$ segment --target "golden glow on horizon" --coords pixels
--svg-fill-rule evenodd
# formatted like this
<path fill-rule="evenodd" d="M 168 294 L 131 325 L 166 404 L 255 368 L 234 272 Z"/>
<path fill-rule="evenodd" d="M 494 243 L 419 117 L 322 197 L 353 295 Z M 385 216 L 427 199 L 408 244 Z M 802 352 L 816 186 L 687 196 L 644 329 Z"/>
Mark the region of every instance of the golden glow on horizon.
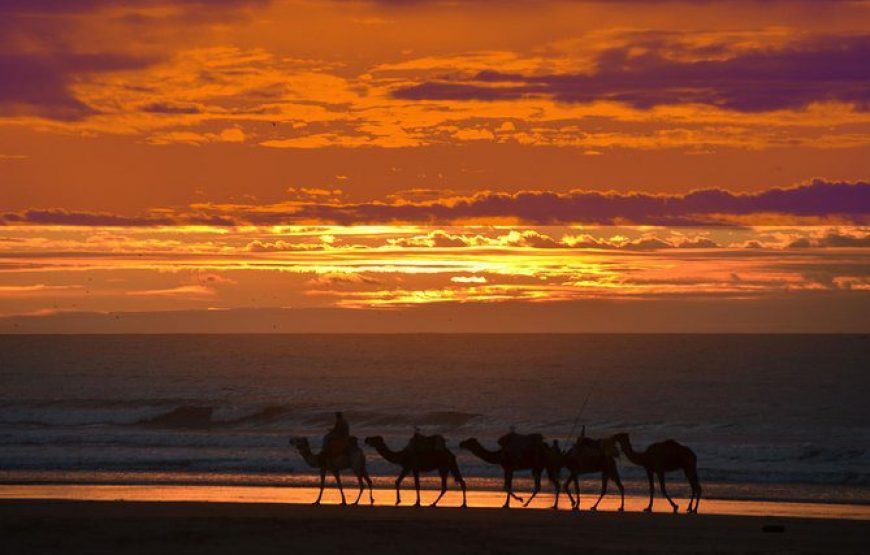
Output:
<path fill-rule="evenodd" d="M 0 315 L 85 311 L 109 312 L 134 310 L 272 307 L 397 307 L 436 303 L 550 302 L 608 298 L 634 300 L 680 296 L 745 298 L 802 291 L 839 291 L 845 294 L 870 290 L 864 259 L 869 232 L 861 227 L 727 228 L 598 227 L 594 228 L 552 227 L 511 229 L 503 227 L 452 228 L 398 227 L 248 227 L 220 232 L 201 226 L 170 228 L 91 228 L 8 226 L 0 229 Z"/>

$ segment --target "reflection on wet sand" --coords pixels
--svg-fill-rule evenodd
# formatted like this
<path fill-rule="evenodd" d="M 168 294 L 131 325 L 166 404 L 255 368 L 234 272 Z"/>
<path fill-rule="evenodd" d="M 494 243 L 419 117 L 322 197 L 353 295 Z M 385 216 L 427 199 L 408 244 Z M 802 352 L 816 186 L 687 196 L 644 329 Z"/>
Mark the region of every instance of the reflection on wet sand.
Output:
<path fill-rule="evenodd" d="M 4 485 L 0 486 L 0 499 L 46 499 L 94 501 L 262 503 L 308 504 L 316 498 L 318 489 L 311 487 L 271 487 L 178 485 Z M 792 517 L 835 519 L 870 520 L 870 506 L 865 505 L 708 499 L 704 505 L 702 513 L 720 515 Z M 497 491 L 468 490 L 468 505 L 473 508 L 500 508 L 504 500 L 504 493 Z M 392 506 L 395 500 L 394 490 L 376 489 L 374 493 L 376 506 Z M 626 511 L 633 512 L 642 511 L 648 499 L 643 496 L 626 496 Z M 549 509 L 553 502 L 552 494 L 541 494 L 528 508 L 537 510 Z M 461 503 L 461 492 L 449 491 L 441 502 L 444 507 L 458 507 Z M 599 506 L 599 511 L 615 511 L 619 504 L 618 497 L 605 498 Z M 340 501 L 338 491 L 327 489 L 322 500 L 323 504 L 336 504 Z M 431 502 L 438 494 L 434 491 L 423 491 L 423 502 Z M 671 512 L 666 503 L 662 500 L 655 505 L 656 512 Z M 584 511 L 596 496 L 586 495 L 581 507 Z M 403 505 L 413 505 L 413 496 L 406 496 Z M 568 506 L 566 502 L 562 506 L 567 513 Z M 682 505 L 686 500 L 677 500 Z"/>

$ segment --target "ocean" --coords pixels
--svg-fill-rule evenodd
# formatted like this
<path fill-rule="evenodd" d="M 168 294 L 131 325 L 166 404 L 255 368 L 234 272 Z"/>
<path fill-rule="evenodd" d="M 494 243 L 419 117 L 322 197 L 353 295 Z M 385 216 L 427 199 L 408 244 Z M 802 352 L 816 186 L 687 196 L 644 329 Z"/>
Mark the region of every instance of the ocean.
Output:
<path fill-rule="evenodd" d="M 0 483 L 172 483 L 311 485 L 317 477 L 288 444 L 290 436 L 308 436 L 317 447 L 336 410 L 344 411 L 355 436 L 382 435 L 393 448 L 402 447 L 418 425 L 424 433 L 443 433 L 473 487 L 497 489 L 500 472 L 457 448 L 461 440 L 472 436 L 491 446 L 510 427 L 563 441 L 585 424 L 588 436 L 601 437 L 625 430 L 637 448 L 671 437 L 695 450 L 705 494 L 716 497 L 870 503 L 870 386 L 870 335 L 354 335 L 186 335 L 0 336 Z M 366 446 L 370 471 L 379 484 L 390 484 L 398 471 Z M 646 494 L 643 472 L 622 457 L 619 467 L 632 493 Z M 671 477 L 673 492 L 681 494 L 682 475 Z"/>

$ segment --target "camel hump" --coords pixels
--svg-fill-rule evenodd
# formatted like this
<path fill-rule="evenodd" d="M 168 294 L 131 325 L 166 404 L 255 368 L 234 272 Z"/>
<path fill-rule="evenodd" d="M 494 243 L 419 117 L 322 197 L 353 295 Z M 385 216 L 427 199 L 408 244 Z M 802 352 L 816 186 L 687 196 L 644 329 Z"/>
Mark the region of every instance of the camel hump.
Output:
<path fill-rule="evenodd" d="M 679 458 L 685 461 L 692 461 L 696 460 L 696 455 L 690 448 L 673 439 L 668 439 L 649 446 L 647 450 L 651 449 L 659 452 L 668 454 L 670 456 Z"/>
<path fill-rule="evenodd" d="M 515 451 L 522 451 L 528 449 L 536 448 L 544 444 L 544 439 L 542 434 L 535 433 L 531 434 L 519 434 L 512 432 L 499 437 L 498 444 L 504 449 L 509 449 Z"/>
<path fill-rule="evenodd" d="M 667 445 L 667 449 L 673 452 L 679 453 L 685 460 L 696 461 L 697 457 L 693 450 L 687 446 L 675 440 L 672 439 L 662 442 Z"/>
<path fill-rule="evenodd" d="M 601 450 L 603 446 L 602 440 L 598 439 L 593 439 L 585 437 L 580 437 L 582 438 L 578 438 L 577 443 L 578 447 L 582 448 L 586 448 L 594 450 Z"/>

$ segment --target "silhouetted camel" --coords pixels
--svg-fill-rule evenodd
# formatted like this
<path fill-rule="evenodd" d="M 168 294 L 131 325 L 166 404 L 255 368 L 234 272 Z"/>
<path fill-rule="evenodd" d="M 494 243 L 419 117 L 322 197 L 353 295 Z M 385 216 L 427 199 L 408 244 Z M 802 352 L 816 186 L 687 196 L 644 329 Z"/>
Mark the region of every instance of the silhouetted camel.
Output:
<path fill-rule="evenodd" d="M 609 481 L 613 480 L 620 491 L 621 501 L 618 511 L 624 511 L 624 488 L 619 475 L 615 459 L 620 454 L 613 446 L 611 456 L 608 442 L 612 443 L 614 439 L 596 440 L 580 436 L 577 441 L 564 455 L 563 466 L 569 470 L 569 476 L 564 485 L 565 490 L 571 500 L 573 510 L 579 510 L 580 500 L 579 475 L 601 472 L 602 482 L 601 490 L 599 498 L 589 509 L 594 512 L 607 492 Z M 572 480 L 577 494 L 576 499 L 571 495 L 570 486 Z"/>
<path fill-rule="evenodd" d="M 672 506 L 674 512 L 678 511 L 678 505 L 671 499 L 666 490 L 665 481 L 665 473 L 678 470 L 683 470 L 691 487 L 691 496 L 687 512 L 696 513 L 701 495 L 701 489 L 697 472 L 697 457 L 691 449 L 673 440 L 669 440 L 652 444 L 643 452 L 636 452 L 632 447 L 628 434 L 621 433 L 613 436 L 619 444 L 626 456 L 631 462 L 644 468 L 647 474 L 649 485 L 649 504 L 643 511 L 651 511 L 653 506 L 654 488 L 653 474 L 657 474 L 662 493 Z"/>
<path fill-rule="evenodd" d="M 501 448 L 493 452 L 482 446 L 478 440 L 473 437 L 460 442 L 460 448 L 466 449 L 485 462 L 501 466 L 504 472 L 504 489 L 507 494 L 503 508 L 509 508 L 511 497 L 523 503 L 522 498 L 513 493 L 512 484 L 514 471 L 531 470 L 535 486 L 531 497 L 526 501 L 524 506 L 528 505 L 541 489 L 541 474 L 546 470 L 549 479 L 553 485 L 556 496 L 553 508 L 557 508 L 560 490 L 558 461 L 555 461 L 541 435 L 537 434 L 522 436 L 518 434 L 509 434 L 499 440 Z M 521 441 L 511 441 L 510 435 L 516 436 Z"/>
<path fill-rule="evenodd" d="M 389 448 L 381 436 L 366 437 L 365 443 L 373 447 L 386 461 L 401 466 L 401 470 L 396 482 L 396 505 L 400 505 L 400 486 L 407 474 L 412 473 L 416 492 L 416 501 L 415 506 L 420 506 L 420 493 L 419 476 L 420 472 L 437 471 L 441 478 L 441 490 L 439 496 L 430 506 L 436 506 L 447 490 L 447 478 L 450 474 L 462 489 L 462 507 L 466 507 L 466 485 L 458 467 L 454 454 L 447 449 L 444 438 L 438 434 L 432 436 L 415 436 L 407 446 L 400 451 L 394 451 Z"/>
<path fill-rule="evenodd" d="M 349 446 L 345 453 L 330 455 L 323 451 L 316 454 L 312 452 L 308 440 L 303 437 L 290 438 L 290 445 L 296 447 L 302 457 L 308 465 L 320 470 L 320 490 L 314 505 L 319 505 L 321 500 L 325 485 L 325 478 L 327 471 L 331 472 L 335 478 L 340 492 L 342 505 L 346 505 L 340 474 L 341 470 L 351 469 L 357 477 L 359 484 L 359 493 L 354 504 L 358 504 L 365 488 L 364 482 L 368 485 L 370 496 L 370 503 L 373 504 L 372 482 L 366 468 L 365 455 L 358 445 L 356 437 L 350 436 L 348 442 Z"/>

